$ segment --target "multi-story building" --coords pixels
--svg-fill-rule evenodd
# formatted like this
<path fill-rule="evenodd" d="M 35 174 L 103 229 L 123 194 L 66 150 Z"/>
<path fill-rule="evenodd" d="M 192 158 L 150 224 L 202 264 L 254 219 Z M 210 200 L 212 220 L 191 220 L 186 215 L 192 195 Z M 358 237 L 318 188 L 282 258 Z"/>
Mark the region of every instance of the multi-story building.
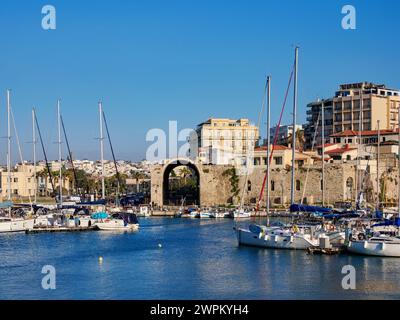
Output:
<path fill-rule="evenodd" d="M 293 131 L 293 125 L 282 125 L 277 130 L 277 126 L 274 127 L 270 129 L 270 133 L 271 145 L 275 140 L 275 135 L 277 132 L 276 143 L 276 144 L 283 145 L 287 144 L 291 144 L 291 141 L 287 141 L 292 137 Z M 304 130 L 302 125 L 296 125 L 296 132 Z M 264 144 L 266 144 L 266 141 L 264 141 Z"/>
<path fill-rule="evenodd" d="M 292 167 L 292 149 L 288 147 L 280 145 L 275 145 L 273 148 L 271 144 L 270 149 L 270 153 L 273 152 L 272 156 L 271 169 L 283 169 Z M 295 167 L 298 168 L 314 164 L 314 161 L 320 158 L 314 153 L 303 152 L 296 150 L 295 155 Z M 254 166 L 266 166 L 267 162 L 267 147 L 265 146 L 255 148 L 254 157 Z"/>
<path fill-rule="evenodd" d="M 398 111 L 400 107 L 400 90 L 387 88 L 385 85 L 379 85 L 366 82 L 351 84 L 344 84 L 340 86 L 334 97 L 326 100 L 313 102 L 308 105 L 307 118 L 307 123 L 305 132 L 306 142 L 306 147 L 310 148 L 312 145 L 314 134 L 318 123 L 316 144 L 322 144 L 321 136 L 322 120 L 321 112 L 323 102 L 325 107 L 325 132 L 326 142 L 329 141 L 329 135 L 349 130 L 377 130 L 379 125 L 380 129 L 391 130 L 397 127 L 398 119 Z"/>
<path fill-rule="evenodd" d="M 196 131 L 191 134 L 189 138 L 190 148 L 190 158 L 197 159 L 206 164 L 225 165 L 232 164 L 230 165 L 241 164 L 254 152 L 254 148 L 259 139 L 259 132 L 258 127 L 250 123 L 249 119 L 230 120 L 232 119 L 219 119 L 212 118 L 198 125 Z"/>
<path fill-rule="evenodd" d="M 41 171 L 45 170 L 45 166 L 38 164 L 36 168 L 37 176 L 37 182 L 35 183 L 34 165 L 27 163 L 25 165 L 17 164 L 11 171 L 10 189 L 12 198 L 14 199 L 22 197 L 25 198 L 34 196 L 36 189 L 39 196 L 48 196 L 52 191 L 50 180 L 47 176 L 40 175 Z M 7 198 L 9 186 L 8 181 L 8 172 L 3 167 L 0 171 L 0 196 L 3 200 Z M 63 177 L 63 187 L 65 190 L 69 190 L 71 185 L 68 177 Z M 55 188 L 58 188 L 59 184 L 58 177 L 54 177 Z"/>

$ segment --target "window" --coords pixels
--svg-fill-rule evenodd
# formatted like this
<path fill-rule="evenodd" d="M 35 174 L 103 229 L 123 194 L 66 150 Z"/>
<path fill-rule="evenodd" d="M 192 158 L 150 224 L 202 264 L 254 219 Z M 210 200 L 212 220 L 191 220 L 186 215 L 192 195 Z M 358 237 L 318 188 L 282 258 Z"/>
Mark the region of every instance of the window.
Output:
<path fill-rule="evenodd" d="M 321 192 L 324 188 L 323 181 L 321 178 L 320 182 L 320 186 Z"/>
<path fill-rule="evenodd" d="M 271 183 L 271 191 L 275 191 L 275 181 L 272 180 Z"/>
<path fill-rule="evenodd" d="M 18 178 L 14 178 L 14 183 L 17 183 L 18 182 Z"/>
<path fill-rule="evenodd" d="M 282 157 L 274 157 L 275 164 L 278 165 L 282 165 L 283 164 L 283 160 Z"/>
<path fill-rule="evenodd" d="M 337 102 L 336 104 L 335 102 L 335 109 L 336 111 L 340 111 L 342 108 L 342 103 L 341 102 Z"/>
<path fill-rule="evenodd" d="M 247 191 L 250 192 L 252 187 L 251 182 L 252 181 L 248 181 L 247 184 Z"/>
<path fill-rule="evenodd" d="M 301 190 L 301 184 L 300 180 L 296 180 L 296 190 L 299 191 Z"/>
<path fill-rule="evenodd" d="M 351 155 L 347 155 L 346 160 L 349 161 L 351 160 Z"/>

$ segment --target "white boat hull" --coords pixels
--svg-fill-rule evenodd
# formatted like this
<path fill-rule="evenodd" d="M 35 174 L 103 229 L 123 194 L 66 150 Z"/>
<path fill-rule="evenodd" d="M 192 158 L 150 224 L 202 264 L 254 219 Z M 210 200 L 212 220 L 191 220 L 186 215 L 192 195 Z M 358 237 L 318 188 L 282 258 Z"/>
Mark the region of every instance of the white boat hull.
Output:
<path fill-rule="evenodd" d="M 110 221 L 102 222 L 96 222 L 95 224 L 100 230 L 107 231 L 136 231 L 140 228 L 138 224 L 129 224 L 125 225 L 125 223 L 121 220 L 108 220 Z"/>
<path fill-rule="evenodd" d="M 9 221 L 0 221 L 0 233 L 19 232 L 24 232 L 24 231 L 33 229 L 34 225 L 34 219 L 12 219 Z"/>
<path fill-rule="evenodd" d="M 247 219 L 251 218 L 251 214 L 249 213 L 234 213 L 234 219 Z"/>
<path fill-rule="evenodd" d="M 400 243 L 387 243 L 381 242 L 359 241 L 350 241 L 347 247 L 348 251 L 354 253 L 362 255 L 372 256 L 389 257 L 400 257 Z"/>
<path fill-rule="evenodd" d="M 211 213 L 200 213 L 200 218 L 203 219 L 207 219 L 214 218 L 213 214 Z"/>
<path fill-rule="evenodd" d="M 262 233 L 258 234 L 252 232 L 248 230 L 242 229 L 238 229 L 237 234 L 239 245 L 247 246 L 251 246 L 265 248 L 281 249 L 300 250 L 306 250 L 311 247 L 318 246 L 318 240 L 316 239 L 312 240 L 307 238 L 302 235 L 297 234 L 289 235 L 272 235 L 268 234 L 264 235 Z"/>

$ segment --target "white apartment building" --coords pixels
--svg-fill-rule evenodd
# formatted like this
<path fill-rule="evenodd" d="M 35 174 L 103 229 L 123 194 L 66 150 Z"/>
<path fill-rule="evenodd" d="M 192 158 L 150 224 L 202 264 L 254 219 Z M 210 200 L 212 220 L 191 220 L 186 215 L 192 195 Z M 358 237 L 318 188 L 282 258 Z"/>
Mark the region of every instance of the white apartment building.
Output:
<path fill-rule="evenodd" d="M 256 143 L 259 139 L 259 132 L 258 127 L 250 123 L 249 119 L 241 119 L 237 120 L 211 118 L 206 121 L 198 125 L 196 131 L 192 133 L 189 138 L 190 148 L 190 158 L 198 160 L 205 164 L 224 165 L 240 165 L 244 163 L 248 157 L 252 157 Z"/>

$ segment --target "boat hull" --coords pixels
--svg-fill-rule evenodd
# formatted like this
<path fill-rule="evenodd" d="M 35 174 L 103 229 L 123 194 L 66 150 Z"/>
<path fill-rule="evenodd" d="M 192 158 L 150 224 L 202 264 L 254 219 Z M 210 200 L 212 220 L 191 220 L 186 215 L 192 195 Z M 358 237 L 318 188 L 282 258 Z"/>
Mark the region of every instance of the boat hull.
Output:
<path fill-rule="evenodd" d="M 103 222 L 98 222 L 94 225 L 100 230 L 105 231 L 135 231 L 139 230 L 139 225 L 137 224 L 129 224 L 125 225 L 123 221 L 115 220 L 109 220 L 111 221 Z"/>
<path fill-rule="evenodd" d="M 278 249 L 301 250 L 306 250 L 311 247 L 318 246 L 317 240 L 312 241 L 296 234 L 292 235 L 269 235 L 257 234 L 245 229 L 238 229 L 237 234 L 239 245 L 244 246 L 251 246 L 256 247 Z"/>
<path fill-rule="evenodd" d="M 0 233 L 1 233 L 22 232 L 33 229 L 34 225 L 34 219 L 13 219 L 10 221 L 1 221 L 0 224 Z"/>
<path fill-rule="evenodd" d="M 385 243 L 381 242 L 359 241 L 350 241 L 347 247 L 347 250 L 352 253 L 363 255 L 371 256 L 388 257 L 400 257 L 400 243 Z"/>

